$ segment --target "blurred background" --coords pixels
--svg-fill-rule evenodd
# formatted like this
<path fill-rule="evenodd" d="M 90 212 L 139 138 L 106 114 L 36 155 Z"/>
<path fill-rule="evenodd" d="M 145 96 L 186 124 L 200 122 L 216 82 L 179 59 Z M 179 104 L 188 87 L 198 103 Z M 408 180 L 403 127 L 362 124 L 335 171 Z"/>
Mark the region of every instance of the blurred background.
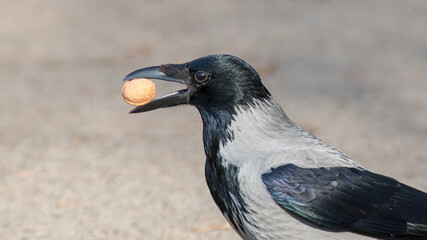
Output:
<path fill-rule="evenodd" d="M 127 1 L 97 0 L 90 1 L 0 0 L 0 239 L 215 239 L 240 239 L 233 231 L 223 227 L 226 222 L 210 197 L 204 178 L 204 155 L 201 137 L 201 120 L 195 107 L 178 107 L 141 114 L 129 115 L 131 108 L 121 98 L 122 79 L 128 73 L 138 68 L 167 63 L 181 63 L 212 53 L 226 53 L 239 56 L 259 71 L 264 83 L 292 119 L 319 137 L 345 152 L 369 170 L 390 176 L 427 192 L 427 27 L 427 1 L 371 1 L 308 0 L 296 1 L 194 1 L 133 0 Z M 175 91 L 179 86 L 157 82 L 159 92 Z"/>

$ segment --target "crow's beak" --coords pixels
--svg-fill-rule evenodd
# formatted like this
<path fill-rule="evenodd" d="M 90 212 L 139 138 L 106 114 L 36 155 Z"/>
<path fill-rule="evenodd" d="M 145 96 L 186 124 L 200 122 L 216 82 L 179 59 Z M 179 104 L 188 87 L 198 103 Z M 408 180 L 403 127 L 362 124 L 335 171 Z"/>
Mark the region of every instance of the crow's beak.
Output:
<path fill-rule="evenodd" d="M 147 104 L 138 106 L 130 111 L 130 113 L 136 113 L 149 111 L 154 110 L 159 108 L 163 108 L 175 106 L 189 103 L 189 94 L 188 89 L 183 89 L 156 98 Z M 171 76 L 165 73 L 160 70 L 166 68 L 162 66 L 155 66 L 137 70 L 127 75 L 124 79 L 124 81 L 130 81 L 133 79 L 141 78 L 156 79 L 187 84 L 184 80 Z M 181 69 L 180 65 L 168 65 L 168 70 L 172 69 L 175 71 L 169 71 L 171 74 L 179 76 L 181 74 L 177 74 Z"/>

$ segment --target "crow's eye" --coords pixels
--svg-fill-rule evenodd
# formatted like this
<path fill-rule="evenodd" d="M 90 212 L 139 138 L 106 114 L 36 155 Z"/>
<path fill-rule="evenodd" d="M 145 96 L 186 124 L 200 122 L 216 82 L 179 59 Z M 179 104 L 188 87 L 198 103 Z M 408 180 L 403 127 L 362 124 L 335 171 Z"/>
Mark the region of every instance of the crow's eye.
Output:
<path fill-rule="evenodd" d="M 206 72 L 202 71 L 197 71 L 194 76 L 197 81 L 201 82 L 206 81 L 209 77 L 209 76 Z"/>

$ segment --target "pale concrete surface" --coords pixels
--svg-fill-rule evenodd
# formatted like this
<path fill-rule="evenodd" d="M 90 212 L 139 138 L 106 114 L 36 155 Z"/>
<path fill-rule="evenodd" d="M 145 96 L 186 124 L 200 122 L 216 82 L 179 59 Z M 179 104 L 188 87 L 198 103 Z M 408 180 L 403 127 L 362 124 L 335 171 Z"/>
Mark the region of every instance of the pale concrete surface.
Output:
<path fill-rule="evenodd" d="M 127 73 L 141 67 L 173 62 L 178 63 L 211 53 L 227 53 L 239 56 L 259 70 L 265 83 L 293 120 L 351 156 L 366 167 L 376 172 L 392 176 L 427 192 L 427 94 L 427 1 L 281 1 L 214 1 L 210 3 L 192 0 L 178 1 L 128 1 L 96 0 L 92 1 L 42 0 L 16 1 L 0 0 L 0 239 L 226 239 L 239 239 L 232 230 L 193 230 L 226 223 L 210 197 L 204 179 L 204 157 L 201 139 L 201 121 L 196 110 L 190 107 L 181 107 L 134 115 L 126 114 L 131 108 L 120 98 L 121 80 Z M 175 90 L 178 86 L 158 82 L 158 89 L 164 92 Z"/>

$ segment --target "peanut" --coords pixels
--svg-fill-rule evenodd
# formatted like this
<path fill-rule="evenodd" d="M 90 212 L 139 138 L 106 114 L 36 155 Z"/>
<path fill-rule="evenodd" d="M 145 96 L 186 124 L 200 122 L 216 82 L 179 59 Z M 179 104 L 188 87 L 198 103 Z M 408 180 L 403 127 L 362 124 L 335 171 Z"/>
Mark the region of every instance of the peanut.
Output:
<path fill-rule="evenodd" d="M 148 79 L 142 78 L 138 79 L 134 79 L 126 82 L 125 83 L 122 89 L 122 96 L 123 98 L 128 104 L 136 106 L 144 105 L 151 101 L 154 97 L 156 94 L 156 90 L 154 82 Z"/>

